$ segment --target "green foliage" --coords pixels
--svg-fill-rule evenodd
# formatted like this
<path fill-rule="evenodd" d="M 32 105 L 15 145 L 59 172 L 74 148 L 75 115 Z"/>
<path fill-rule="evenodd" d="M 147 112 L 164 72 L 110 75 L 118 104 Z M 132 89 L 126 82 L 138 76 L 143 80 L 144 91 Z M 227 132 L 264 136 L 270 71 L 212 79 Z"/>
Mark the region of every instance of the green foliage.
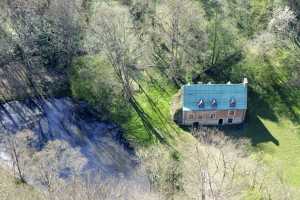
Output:
<path fill-rule="evenodd" d="M 292 85 L 297 87 L 297 77 L 299 77 L 299 67 L 300 61 L 295 57 L 299 56 L 299 51 L 289 43 L 288 46 L 282 47 L 275 38 L 271 35 L 267 34 L 268 35 L 261 35 L 255 40 L 250 42 L 245 49 L 244 52 L 245 57 L 243 61 L 232 68 L 232 76 L 234 80 L 240 79 L 243 76 L 248 77 L 250 81 L 250 86 L 257 92 L 261 94 L 270 94 L 270 92 L 275 90 L 279 87 L 283 88 Z"/>
<path fill-rule="evenodd" d="M 206 57 L 206 52 L 208 48 L 206 26 L 206 22 L 201 5 L 197 2 L 186 0 L 171 0 L 169 1 L 163 1 L 157 5 L 156 16 L 155 23 L 151 35 L 151 37 L 154 49 L 153 53 L 154 55 L 154 64 L 174 82 L 178 86 L 185 83 L 191 77 L 191 73 L 196 65 L 199 70 L 205 65 Z"/>
<path fill-rule="evenodd" d="M 144 75 L 130 64 L 130 69 L 138 78 L 128 77 L 138 81 L 139 91 L 134 91 L 134 96 L 142 108 L 145 115 L 149 116 L 149 120 L 162 136 L 166 138 L 173 138 L 170 132 L 174 132 L 174 125 L 169 114 L 170 104 L 172 96 L 176 91 L 172 81 L 179 85 L 186 82 L 190 82 L 194 74 L 202 74 L 205 69 L 221 65 L 213 75 L 206 75 L 200 76 L 200 82 L 202 77 L 214 80 L 221 80 L 220 76 L 233 81 L 239 81 L 245 76 L 249 78 L 251 88 L 258 94 L 267 96 L 286 87 L 297 84 L 299 60 L 299 50 L 295 49 L 290 42 L 278 37 L 267 29 L 274 9 L 284 2 L 272 0 L 236 1 L 237 0 L 215 1 L 201 0 L 197 2 L 193 1 L 136 1 L 122 1 L 122 8 L 129 11 L 125 16 L 133 22 L 128 24 L 132 28 L 132 33 L 138 38 L 135 42 L 139 46 L 147 45 L 147 51 L 143 46 L 135 51 L 148 56 L 136 57 L 136 63 L 144 68 L 145 63 L 154 65 L 156 69 L 146 69 Z M 125 131 L 127 139 L 135 143 L 148 144 L 157 140 L 146 131 L 143 122 L 135 111 L 129 107 L 122 93 L 122 88 L 114 74 L 113 69 L 104 57 L 85 56 L 75 60 L 71 74 L 71 89 L 74 96 L 87 101 L 108 119 L 112 119 L 121 125 Z M 95 41 L 100 38 L 96 35 L 91 38 L 91 43 L 97 44 L 98 51 L 103 51 L 101 42 Z M 121 6 L 116 2 L 105 5 L 108 7 Z M 96 28 L 97 16 L 90 25 Z M 240 60 L 231 55 L 238 55 L 242 52 Z M 93 4 L 89 4 L 89 10 L 93 10 Z M 45 41 L 47 46 L 51 45 L 49 41 Z M 116 20 L 110 23 L 118 23 Z M 167 81 L 167 76 L 171 82 Z M 229 65 L 225 63 L 233 63 Z"/>
<path fill-rule="evenodd" d="M 79 99 L 87 101 L 90 104 L 99 112 L 104 119 L 111 119 L 119 123 L 127 120 L 127 118 L 130 113 L 129 108 L 123 96 L 121 86 L 116 77 L 113 68 L 100 55 L 98 56 L 88 56 L 79 58 L 74 61 L 73 66 L 71 73 L 71 89 L 73 96 Z"/>
<path fill-rule="evenodd" d="M 174 161 L 180 161 L 181 157 L 179 156 L 181 156 L 179 152 L 177 151 L 173 151 L 175 152 L 171 152 L 171 156 Z"/>
<path fill-rule="evenodd" d="M 117 123 L 123 128 L 126 138 L 132 143 L 143 145 L 147 145 L 155 142 L 158 140 L 147 131 L 142 121 L 134 110 L 130 107 L 125 99 L 124 99 L 121 86 L 117 80 L 112 67 L 100 56 L 87 56 L 76 59 L 74 62 L 71 73 L 71 89 L 73 96 L 81 100 L 85 100 L 97 110 L 102 118 L 112 120 Z M 147 70 L 148 72 L 143 75 L 139 81 L 143 90 L 137 91 L 135 93 L 135 97 L 140 104 L 145 114 L 149 117 L 150 121 L 165 139 L 169 139 L 172 138 L 172 132 L 176 131 L 175 123 L 171 121 L 170 110 L 171 99 L 176 90 L 174 86 L 167 79 L 162 77 L 158 71 L 154 70 Z"/>
<path fill-rule="evenodd" d="M 233 25 L 231 21 L 225 18 L 225 21 L 223 15 L 219 16 L 217 13 L 215 17 L 208 25 L 209 38 L 209 48 L 210 62 L 206 63 L 208 65 L 213 65 L 221 61 L 230 55 L 237 51 L 238 51 L 240 43 L 240 35 L 238 35 L 238 29 Z"/>
<path fill-rule="evenodd" d="M 173 96 L 177 91 L 175 87 L 166 77 L 162 76 L 158 70 L 146 70 L 141 79 L 139 80 L 143 91 L 136 92 L 135 96 L 146 114 L 150 117 L 150 123 L 152 123 L 166 140 L 170 142 L 170 141 L 174 136 L 174 132 L 179 131 L 177 126 L 175 124 L 171 119 L 170 108 Z M 156 142 L 157 140 L 148 133 L 144 126 L 140 118 L 133 112 L 127 123 L 121 124 L 125 131 L 126 138 L 130 140 L 131 142 L 139 144 L 146 145 Z"/>
<path fill-rule="evenodd" d="M 15 178 L 14 180 L 16 185 L 20 185 L 25 184 L 27 183 L 23 180 L 19 178 Z"/>
<path fill-rule="evenodd" d="M 23 4 L 8 8 L 16 13 L 8 17 L 11 27 L 2 22 L 0 55 L 6 64 L 10 57 L 15 57 L 19 48 L 25 53 L 21 60 L 28 57 L 28 62 L 37 57 L 42 60 L 37 64 L 52 67 L 67 66 L 72 58 L 82 52 L 92 55 L 96 52 L 103 52 L 103 37 L 98 37 L 105 25 L 113 25 L 113 30 L 122 32 L 107 39 L 116 40 L 106 44 L 106 50 L 117 50 L 108 53 L 118 62 L 127 62 L 121 66 L 131 72 L 128 79 L 139 86 L 132 91 L 142 112 L 164 140 L 170 142 L 180 130 L 171 119 L 170 108 L 173 96 L 177 91 L 172 81 L 179 85 L 191 81 L 193 74 L 200 74 L 200 80 L 240 81 L 242 77 L 248 77 L 250 86 L 248 119 L 243 130 L 234 131 L 236 135 L 251 137 L 254 152 L 262 150 L 265 154 L 264 159 L 273 168 L 280 166 L 285 169 L 284 176 L 293 184 L 300 185 L 299 135 L 300 113 L 300 81 L 300 49 L 293 42 L 293 38 L 282 38 L 267 27 L 274 16 L 273 11 L 279 6 L 284 7 L 287 2 L 282 0 L 162 0 L 158 1 L 128 0 L 111 1 L 85 0 L 78 9 L 76 4 L 57 4 L 42 15 L 36 14 L 43 11 L 32 4 L 33 9 L 22 10 Z M 123 128 L 126 139 L 132 143 L 147 145 L 157 142 L 157 138 L 146 129 L 145 123 L 124 97 L 123 88 L 116 77 L 114 69 L 103 55 L 89 56 L 74 59 L 70 73 L 70 84 L 73 97 L 86 101 L 98 112 L 100 117 L 116 122 Z M 171 193 L 181 190 L 182 178 L 180 162 L 182 158 L 178 151 L 173 151 L 170 155 L 173 163 L 168 170 L 169 174 L 165 181 L 171 183 Z M 126 36 L 132 36 L 121 50 L 117 45 L 123 34 L 123 28 Z M 261 199 L 260 191 L 250 191 L 246 196 L 250 199 Z M 98 17 L 107 14 L 108 23 L 99 23 Z M 117 20 L 113 20 L 113 16 L 118 16 L 129 21 L 126 25 Z M 216 73 L 203 75 L 205 69 L 214 68 Z M 100 11 L 95 8 L 102 3 L 106 5 Z M 127 56 L 134 59 L 131 64 L 126 60 Z M 299 18 L 295 25 L 295 30 L 300 25 Z M 134 50 L 130 49 L 130 44 L 134 44 Z M 150 69 L 145 66 L 155 66 Z M 231 55 L 238 55 L 239 59 Z"/>
<path fill-rule="evenodd" d="M 252 19 L 248 21 L 248 32 L 250 36 L 261 31 L 266 29 L 271 15 L 273 13 L 271 13 L 274 0 L 252 0 L 254 1 L 250 1 L 250 19 Z"/>
<path fill-rule="evenodd" d="M 276 176 L 275 172 L 279 172 L 282 173 L 282 181 L 295 186 L 299 187 L 300 183 L 300 159 L 298 155 L 300 151 L 300 129 L 299 125 L 300 121 L 299 119 L 300 115 L 300 104 L 298 100 L 300 97 L 300 89 L 288 88 L 282 89 L 278 88 L 277 91 L 272 91 L 271 96 L 269 93 L 263 96 L 250 92 L 249 107 L 247 115 L 246 123 L 244 124 L 242 129 L 226 129 L 225 133 L 239 138 L 243 137 L 251 138 L 250 139 L 253 146 L 250 148 L 254 157 L 261 156 L 270 168 L 269 175 Z"/>

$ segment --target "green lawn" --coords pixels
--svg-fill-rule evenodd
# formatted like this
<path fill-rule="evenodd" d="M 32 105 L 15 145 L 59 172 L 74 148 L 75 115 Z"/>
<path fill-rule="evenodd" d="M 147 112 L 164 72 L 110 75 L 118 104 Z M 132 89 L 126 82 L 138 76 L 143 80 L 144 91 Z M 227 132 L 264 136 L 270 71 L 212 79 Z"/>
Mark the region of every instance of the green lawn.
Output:
<path fill-rule="evenodd" d="M 242 128 L 225 127 L 225 133 L 238 137 L 245 137 L 249 138 L 252 144 L 251 148 L 254 156 L 263 151 L 263 159 L 270 167 L 271 175 L 283 174 L 286 181 L 290 184 L 296 186 L 300 186 L 300 100 L 298 103 L 297 99 L 300 99 L 300 91 L 292 90 L 286 88 L 269 91 L 265 98 L 250 91 L 249 96 L 247 119 Z M 135 95 L 144 109 L 151 117 L 151 121 L 155 124 L 157 128 L 163 131 L 163 135 L 169 139 L 173 137 L 175 132 L 181 132 L 171 119 L 170 114 L 170 106 L 173 96 L 178 90 L 157 73 L 151 72 L 152 77 L 147 73 L 143 75 L 144 79 L 141 83 L 157 108 L 160 112 L 155 111 L 152 105 L 144 94 L 140 92 Z M 123 125 L 129 134 L 128 137 L 134 141 L 143 144 L 150 144 L 154 141 L 146 131 L 137 115 L 133 113 L 129 121 Z M 166 120 L 166 123 L 162 123 L 162 118 Z"/>
<path fill-rule="evenodd" d="M 86 101 L 95 107 L 96 107 L 102 104 L 106 105 L 99 108 L 103 111 L 106 109 L 110 111 L 110 113 L 100 113 L 102 117 L 113 121 L 119 124 L 124 130 L 126 139 L 131 143 L 146 146 L 155 143 L 157 139 L 162 140 L 160 136 L 162 136 L 166 143 L 171 139 L 178 128 L 171 119 L 170 112 L 170 107 L 173 96 L 178 90 L 169 82 L 167 78 L 161 74 L 159 70 L 155 69 L 151 69 L 136 71 L 135 76 L 135 80 L 132 80 L 132 85 L 134 89 L 134 95 L 135 99 L 132 101 L 136 103 L 136 109 L 141 111 L 138 113 L 130 106 L 123 104 L 123 100 L 118 101 L 118 98 L 123 98 L 121 92 L 119 92 L 118 87 L 122 88 L 121 84 L 118 84 L 116 77 L 111 75 L 114 73 L 113 67 L 105 61 L 103 59 L 100 54 L 95 56 L 86 56 L 80 57 L 73 63 L 73 67 L 71 71 L 71 89 L 73 96 Z M 119 97 L 106 95 L 99 88 L 98 84 L 104 85 L 106 89 L 105 81 L 109 83 L 115 83 L 116 93 L 121 95 Z M 144 125 L 143 122 L 148 126 L 151 131 L 147 130 Z M 148 120 L 142 121 L 140 116 L 142 116 Z"/>
<path fill-rule="evenodd" d="M 250 149 L 253 151 L 253 155 L 263 152 L 263 159 L 271 169 L 271 175 L 283 174 L 285 181 L 294 186 L 300 186 L 300 91 L 284 88 L 286 89 L 277 89 L 272 91 L 268 91 L 266 98 L 253 92 L 249 92 L 249 97 L 247 118 L 245 124 L 241 127 L 225 127 L 224 132 L 238 138 L 242 137 L 246 137 L 250 139 L 252 145 Z M 172 97 L 176 92 L 176 89 L 169 84 L 164 80 L 158 78 L 156 82 L 146 81 L 144 85 L 147 91 L 163 114 L 170 120 L 170 105 Z M 153 117 L 153 122 L 159 125 L 161 123 L 158 118 L 157 113 L 155 113 L 146 98 L 143 94 L 137 95 L 139 102 L 141 102 L 146 111 Z M 135 131 L 139 137 L 146 134 L 141 124 L 133 123 L 133 125 L 139 125 L 139 131 Z M 174 124 L 173 121 L 167 124 Z"/>
<path fill-rule="evenodd" d="M 278 140 L 279 144 L 277 145 L 271 142 L 266 142 L 258 144 L 258 147 L 265 153 L 264 156 L 265 161 L 271 166 L 274 172 L 278 171 L 283 173 L 284 177 L 285 177 L 287 182 L 293 185 L 300 186 L 300 129 L 287 118 L 280 118 L 278 122 L 274 122 L 267 119 L 261 119 L 262 123 L 265 125 L 268 130 L 272 135 L 272 136 Z"/>
<path fill-rule="evenodd" d="M 299 122 L 300 114 L 300 102 L 296 101 L 300 99 L 300 91 L 285 89 L 287 90 L 282 92 L 278 90 L 266 98 L 260 97 L 254 93 L 250 93 L 250 99 L 248 105 L 248 109 L 247 120 L 243 127 L 237 130 L 233 130 L 229 128 L 226 128 L 226 133 L 232 134 L 237 137 L 244 136 L 250 138 L 253 147 L 254 155 L 258 155 L 257 152 L 263 152 L 263 159 L 271 168 L 270 172 L 282 174 L 286 182 L 295 186 L 300 186 L 300 120 Z"/>
<path fill-rule="evenodd" d="M 146 114 L 150 117 L 150 121 L 160 133 L 166 140 L 168 142 L 172 142 L 172 138 L 174 138 L 174 134 L 178 131 L 180 131 L 176 125 L 171 119 L 170 106 L 171 108 L 172 99 L 177 90 L 168 80 L 155 70 L 148 70 L 143 72 L 142 78 L 139 82 L 143 89 L 138 92 L 136 92 L 135 96 L 137 100 L 140 104 Z M 152 144 L 153 142 L 157 141 L 156 138 L 152 137 L 146 130 L 137 114 L 133 111 L 132 111 L 130 119 L 125 123 L 121 125 L 125 129 L 127 139 L 136 143 L 144 145 Z"/>

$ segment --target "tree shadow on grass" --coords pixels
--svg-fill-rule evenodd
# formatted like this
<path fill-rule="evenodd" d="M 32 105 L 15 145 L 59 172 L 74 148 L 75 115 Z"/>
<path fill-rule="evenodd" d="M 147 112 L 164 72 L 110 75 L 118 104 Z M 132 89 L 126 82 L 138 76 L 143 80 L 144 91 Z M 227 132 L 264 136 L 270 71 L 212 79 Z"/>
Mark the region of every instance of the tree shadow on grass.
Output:
<path fill-rule="evenodd" d="M 271 121 L 278 122 L 278 118 L 274 111 L 272 105 L 265 100 L 265 99 L 261 97 L 256 93 L 250 90 L 249 93 L 249 97 L 248 108 L 246 118 L 244 123 L 240 125 L 236 126 L 226 126 L 221 128 L 225 134 L 234 138 L 240 138 L 245 137 L 250 139 L 252 146 L 256 146 L 261 143 L 270 142 L 278 146 L 280 143 L 265 126 L 262 121 L 262 119 L 267 119 Z"/>
<path fill-rule="evenodd" d="M 280 143 L 265 126 L 262 122 L 260 117 L 261 116 L 248 114 L 247 119 L 244 124 L 239 125 L 235 126 L 226 126 L 221 128 L 225 135 L 227 135 L 237 139 L 242 138 L 246 138 L 250 139 L 252 146 L 256 146 L 262 143 L 271 142 L 276 145 L 279 146 Z"/>
<path fill-rule="evenodd" d="M 253 146 L 256 146 L 261 143 L 270 142 L 278 146 L 280 143 L 265 126 L 262 121 L 262 119 L 267 119 L 271 121 L 278 122 L 279 120 L 271 104 L 269 103 L 262 97 L 258 94 L 254 92 L 250 89 L 249 94 L 249 98 L 247 114 L 246 119 L 244 123 L 240 125 L 220 126 L 219 129 L 224 132 L 225 135 L 238 139 L 241 138 L 249 138 Z M 181 124 L 180 120 L 182 117 L 182 110 L 177 110 L 173 116 L 173 120 L 178 124 Z M 184 131 L 191 132 L 191 127 L 180 126 Z"/>

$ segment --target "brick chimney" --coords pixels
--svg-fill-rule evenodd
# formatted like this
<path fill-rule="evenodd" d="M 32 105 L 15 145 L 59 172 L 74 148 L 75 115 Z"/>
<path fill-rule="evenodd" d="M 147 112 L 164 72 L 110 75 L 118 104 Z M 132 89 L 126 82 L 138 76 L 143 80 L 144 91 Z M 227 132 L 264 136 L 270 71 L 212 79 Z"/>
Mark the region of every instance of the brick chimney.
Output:
<path fill-rule="evenodd" d="M 248 79 L 245 77 L 243 80 L 243 84 L 247 85 L 248 83 Z"/>

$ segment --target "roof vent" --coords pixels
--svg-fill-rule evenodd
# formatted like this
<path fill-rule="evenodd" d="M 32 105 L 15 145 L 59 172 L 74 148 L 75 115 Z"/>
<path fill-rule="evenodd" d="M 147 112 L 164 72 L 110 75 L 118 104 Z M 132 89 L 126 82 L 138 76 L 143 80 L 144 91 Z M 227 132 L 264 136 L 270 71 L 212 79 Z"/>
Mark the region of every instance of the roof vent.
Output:
<path fill-rule="evenodd" d="M 232 107 L 236 107 L 236 100 L 233 98 L 232 97 L 229 101 L 229 106 Z"/>
<path fill-rule="evenodd" d="M 204 108 L 205 107 L 205 103 L 203 99 L 200 99 L 200 100 L 197 105 L 198 105 L 199 108 Z"/>
<path fill-rule="evenodd" d="M 211 100 L 211 106 L 213 107 L 217 107 L 217 100 L 215 98 Z"/>

